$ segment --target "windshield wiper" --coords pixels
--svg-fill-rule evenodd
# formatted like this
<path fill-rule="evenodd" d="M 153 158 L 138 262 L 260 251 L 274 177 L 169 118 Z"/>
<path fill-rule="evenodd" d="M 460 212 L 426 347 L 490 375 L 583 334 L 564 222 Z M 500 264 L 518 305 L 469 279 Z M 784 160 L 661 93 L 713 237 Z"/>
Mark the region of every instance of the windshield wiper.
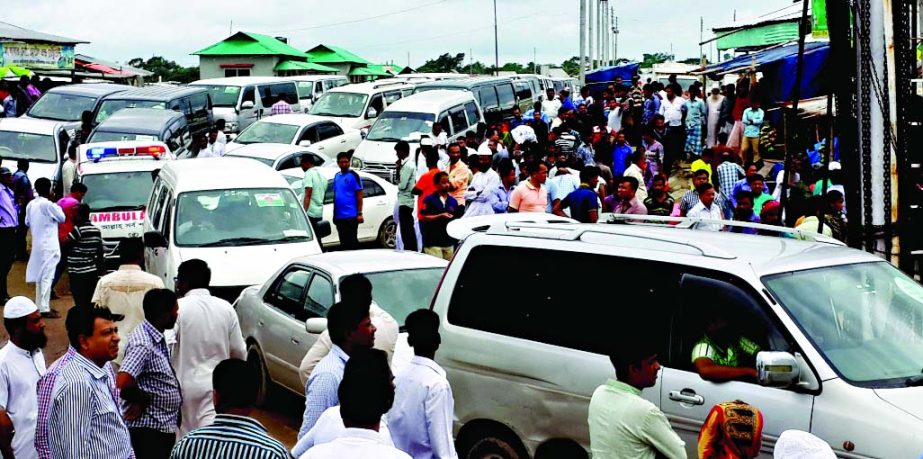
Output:
<path fill-rule="evenodd" d="M 368 138 L 366 139 L 372 141 L 385 142 L 397 142 L 401 140 L 401 139 L 390 137 L 382 137 L 380 138 Z"/>
<path fill-rule="evenodd" d="M 917 387 L 923 385 L 923 374 L 918 375 L 910 377 L 905 380 L 905 385 L 908 387 Z"/>
<path fill-rule="evenodd" d="M 268 242 L 266 239 L 249 237 L 237 237 L 235 238 L 227 238 L 199 245 L 199 247 L 209 247 L 232 246 L 242 246 L 263 244 Z"/>
<path fill-rule="evenodd" d="M 91 207 L 93 212 L 114 211 L 142 210 L 147 206 L 143 205 L 124 205 L 104 207 L 97 208 Z"/>
<path fill-rule="evenodd" d="M 267 243 L 292 242 L 297 241 L 307 241 L 311 239 L 306 235 L 299 235 L 297 236 L 285 236 L 281 238 L 273 239 L 266 240 Z"/>

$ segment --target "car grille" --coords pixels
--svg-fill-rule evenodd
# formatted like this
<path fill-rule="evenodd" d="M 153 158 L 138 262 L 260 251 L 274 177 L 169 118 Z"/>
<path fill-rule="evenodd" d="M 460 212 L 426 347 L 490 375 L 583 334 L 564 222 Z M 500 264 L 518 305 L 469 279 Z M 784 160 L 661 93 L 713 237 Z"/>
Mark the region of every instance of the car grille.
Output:
<path fill-rule="evenodd" d="M 386 180 L 390 183 L 395 183 L 396 168 L 393 163 L 365 162 L 363 171 L 380 177 Z"/>

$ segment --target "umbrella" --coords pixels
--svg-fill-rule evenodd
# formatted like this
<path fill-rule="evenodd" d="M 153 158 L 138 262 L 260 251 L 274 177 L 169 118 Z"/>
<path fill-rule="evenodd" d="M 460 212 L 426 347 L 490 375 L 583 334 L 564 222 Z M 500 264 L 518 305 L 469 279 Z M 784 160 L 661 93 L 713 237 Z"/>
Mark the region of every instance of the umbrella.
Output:
<path fill-rule="evenodd" d="M 25 68 L 12 65 L 7 66 L 0 66 L 0 78 L 16 77 L 27 76 L 31 76 L 32 72 Z"/>

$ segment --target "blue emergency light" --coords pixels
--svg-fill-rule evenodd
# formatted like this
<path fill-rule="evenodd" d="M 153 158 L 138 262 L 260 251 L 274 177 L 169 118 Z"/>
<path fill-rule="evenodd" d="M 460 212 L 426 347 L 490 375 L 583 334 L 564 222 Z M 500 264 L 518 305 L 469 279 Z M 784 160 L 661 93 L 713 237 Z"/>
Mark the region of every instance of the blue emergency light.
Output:
<path fill-rule="evenodd" d="M 95 147 L 87 150 L 87 158 L 94 162 L 98 162 L 105 157 L 114 156 L 118 156 L 118 150 L 113 147 Z"/>

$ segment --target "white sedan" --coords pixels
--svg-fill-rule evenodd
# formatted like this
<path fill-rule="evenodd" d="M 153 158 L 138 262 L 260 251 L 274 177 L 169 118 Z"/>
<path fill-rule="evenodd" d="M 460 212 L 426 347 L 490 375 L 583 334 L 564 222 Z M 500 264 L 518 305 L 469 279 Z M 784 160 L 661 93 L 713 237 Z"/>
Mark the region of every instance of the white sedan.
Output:
<path fill-rule="evenodd" d="M 357 273 L 364 274 L 372 284 L 373 300 L 403 327 L 406 317 L 415 310 L 428 307 L 448 263 L 444 260 L 423 254 L 380 249 L 329 253 L 296 258 L 290 261 L 260 286 L 247 287 L 240 295 L 234 305 L 248 349 L 247 361 L 260 371 L 262 396 L 271 382 L 303 396 L 304 386 L 299 379 L 299 366 L 304 356 L 326 327 L 326 314 L 330 307 L 340 299 L 339 284 L 342 277 Z M 407 344 L 406 333 L 400 333 L 392 361 L 392 368 L 398 370 L 408 363 L 414 354 Z"/>
<path fill-rule="evenodd" d="M 315 158 L 315 165 L 319 166 L 324 165 L 333 165 L 336 161 L 324 155 L 310 150 L 310 148 L 287 144 L 267 143 L 256 143 L 247 145 L 237 148 L 225 155 L 229 157 L 244 157 L 253 159 L 263 163 L 277 170 L 282 170 L 296 168 L 300 167 L 300 159 L 302 154 L 312 154 Z"/>
<path fill-rule="evenodd" d="M 353 129 L 344 129 L 334 122 L 322 117 L 311 115 L 293 113 L 266 117 L 252 124 L 245 129 L 231 142 L 227 143 L 226 152 L 230 153 L 244 145 L 264 143 L 286 144 L 307 147 L 311 151 L 333 158 L 339 153 L 355 149 L 363 139 L 359 130 Z"/>
<path fill-rule="evenodd" d="M 360 224 L 358 230 L 358 238 L 360 242 L 368 242 L 377 241 L 383 247 L 393 249 L 396 243 L 396 233 L 397 227 L 393 217 L 395 207 L 397 200 L 397 190 L 396 186 L 377 176 L 356 170 L 362 181 L 363 191 L 363 209 L 364 223 Z M 333 178 L 339 170 L 330 163 L 330 167 L 317 167 L 328 182 L 324 200 L 323 219 L 330 222 L 331 234 L 321 240 L 324 247 L 338 246 L 340 243 L 336 227 L 333 223 L 333 193 L 332 186 Z M 301 183 L 305 173 L 299 167 L 281 171 L 282 175 L 288 180 L 299 199 L 303 201 L 304 197 L 304 188 Z"/>

